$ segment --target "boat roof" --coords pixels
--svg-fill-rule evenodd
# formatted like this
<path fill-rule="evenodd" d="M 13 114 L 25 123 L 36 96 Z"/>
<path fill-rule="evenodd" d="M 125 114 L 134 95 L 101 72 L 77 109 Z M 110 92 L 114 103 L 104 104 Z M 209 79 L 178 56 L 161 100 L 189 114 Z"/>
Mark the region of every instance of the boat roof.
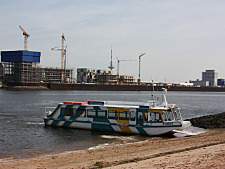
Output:
<path fill-rule="evenodd" d="M 75 105 L 92 106 L 109 107 L 114 107 L 132 109 L 140 108 L 155 109 L 160 109 L 164 110 L 166 109 L 175 107 L 175 105 L 173 104 L 169 104 L 166 106 L 161 106 L 156 104 L 155 101 L 141 102 L 136 102 L 118 101 L 104 101 L 94 100 L 91 100 L 87 101 L 69 101 L 63 102 L 63 104 L 70 105 Z"/>

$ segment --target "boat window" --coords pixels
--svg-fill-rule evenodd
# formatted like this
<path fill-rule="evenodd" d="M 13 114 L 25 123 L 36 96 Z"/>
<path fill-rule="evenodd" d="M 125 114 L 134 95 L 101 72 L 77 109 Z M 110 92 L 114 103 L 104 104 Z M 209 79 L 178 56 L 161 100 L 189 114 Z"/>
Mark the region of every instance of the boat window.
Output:
<path fill-rule="evenodd" d="M 137 112 L 137 121 L 143 121 L 143 112 Z"/>
<path fill-rule="evenodd" d="M 149 112 L 149 121 L 155 121 L 155 113 L 153 112 Z"/>
<path fill-rule="evenodd" d="M 87 112 L 87 117 L 92 118 L 96 117 L 96 110 L 90 109 L 88 109 Z"/>
<path fill-rule="evenodd" d="M 144 119 L 145 121 L 149 121 L 149 117 L 147 112 L 144 112 Z"/>
<path fill-rule="evenodd" d="M 127 111 L 119 111 L 119 120 L 129 120 L 129 112 Z"/>
<path fill-rule="evenodd" d="M 162 115 L 164 121 L 168 121 L 167 118 L 166 114 L 163 110 Z"/>
<path fill-rule="evenodd" d="M 98 110 L 97 114 L 98 112 L 98 116 L 96 117 L 101 118 L 107 118 L 107 110 Z"/>
<path fill-rule="evenodd" d="M 181 120 L 180 110 L 178 108 L 174 108 L 176 109 L 173 109 L 173 113 L 175 118 L 175 120 Z"/>
<path fill-rule="evenodd" d="M 170 121 L 174 120 L 174 118 L 173 114 L 171 110 L 170 110 L 166 112 L 167 114 L 168 121 Z"/>
<path fill-rule="evenodd" d="M 118 112 L 114 110 L 109 110 L 108 113 L 108 119 L 116 119 L 117 121 L 118 117 Z"/>
<path fill-rule="evenodd" d="M 130 119 L 131 121 L 135 121 L 135 112 L 131 111 L 130 114 Z"/>
<path fill-rule="evenodd" d="M 160 113 L 156 112 L 149 112 L 149 119 L 147 119 L 151 122 L 161 122 L 162 120 Z"/>
<path fill-rule="evenodd" d="M 60 116 L 65 116 L 66 112 L 66 109 L 65 108 L 61 108 L 60 111 Z"/>
<path fill-rule="evenodd" d="M 155 121 L 157 122 L 161 122 L 162 120 L 160 113 L 155 113 Z"/>
<path fill-rule="evenodd" d="M 66 114 L 64 115 L 69 116 L 74 116 L 73 112 L 73 108 L 66 108 Z"/>
<path fill-rule="evenodd" d="M 77 117 L 86 117 L 86 113 L 85 109 L 77 109 L 76 114 Z"/>

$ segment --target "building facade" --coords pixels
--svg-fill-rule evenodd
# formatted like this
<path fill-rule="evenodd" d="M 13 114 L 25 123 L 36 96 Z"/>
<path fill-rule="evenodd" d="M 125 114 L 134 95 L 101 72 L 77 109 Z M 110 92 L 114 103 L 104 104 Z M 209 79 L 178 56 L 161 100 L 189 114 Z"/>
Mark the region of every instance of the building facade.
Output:
<path fill-rule="evenodd" d="M 117 84 L 117 75 L 107 74 L 99 74 L 97 75 L 96 76 L 96 83 L 99 84 Z"/>
<path fill-rule="evenodd" d="M 112 75 L 112 70 L 101 69 L 97 69 L 81 68 L 77 68 L 77 83 L 97 83 L 97 75 Z"/>
<path fill-rule="evenodd" d="M 193 86 L 198 87 L 204 87 L 209 86 L 209 81 L 202 81 L 201 79 L 201 82 L 198 78 L 196 81 L 190 81 L 190 83 L 193 83 Z"/>
<path fill-rule="evenodd" d="M 204 72 L 202 72 L 202 81 L 207 82 L 205 81 L 209 81 L 209 86 L 214 87 L 218 86 L 217 85 L 218 73 L 214 70 L 207 70 Z"/>
<path fill-rule="evenodd" d="M 129 85 L 133 84 L 136 84 L 136 80 L 133 76 L 129 76 L 121 75 L 119 78 L 119 83 L 124 84 L 131 84 Z"/>
<path fill-rule="evenodd" d="M 67 82 L 72 82 L 73 78 L 73 70 L 71 69 L 45 68 L 47 67 L 43 68 L 39 66 L 40 60 L 41 52 L 37 52 L 20 50 L 21 51 L 2 51 L 1 54 L 1 59 L 3 67 L 3 82 L 5 83 L 36 82 L 54 82 L 58 83 Z"/>
<path fill-rule="evenodd" d="M 126 76 L 122 75 L 118 77 L 117 75 L 113 75 L 112 72 L 112 70 L 102 69 L 97 69 L 81 68 L 77 68 L 77 83 L 86 83 L 103 84 L 136 84 L 135 78 L 132 76 Z"/>
<path fill-rule="evenodd" d="M 219 86 L 225 86 L 225 79 L 218 79 L 217 84 Z"/>
<path fill-rule="evenodd" d="M 3 74 L 4 76 L 3 71 L 3 65 L 4 64 L 0 63 L 0 82 L 2 82 L 3 78 Z"/>

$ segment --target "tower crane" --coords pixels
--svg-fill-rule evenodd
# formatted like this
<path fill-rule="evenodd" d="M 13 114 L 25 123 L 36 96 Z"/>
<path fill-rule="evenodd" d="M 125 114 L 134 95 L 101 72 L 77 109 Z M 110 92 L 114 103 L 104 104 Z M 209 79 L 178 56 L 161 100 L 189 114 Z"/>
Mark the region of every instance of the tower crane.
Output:
<path fill-rule="evenodd" d="M 23 29 L 21 25 L 19 25 L 19 28 L 23 31 L 24 39 L 24 50 L 28 50 L 27 45 L 27 40 L 30 35 Z"/>
<path fill-rule="evenodd" d="M 117 60 L 117 84 L 119 84 L 119 66 L 121 61 L 137 61 L 135 60 L 130 59 L 128 60 L 119 60 L 116 56 Z"/>
<path fill-rule="evenodd" d="M 61 51 L 61 69 L 65 71 L 65 70 L 66 58 L 65 60 L 66 56 L 66 52 L 67 50 L 68 49 L 64 48 L 64 41 L 66 41 L 64 34 L 63 32 L 62 37 L 62 48 L 61 49 L 57 47 L 51 48 L 51 50 L 54 50 Z M 61 80 L 63 81 L 63 74 L 62 72 Z"/>
<path fill-rule="evenodd" d="M 140 85 L 140 80 L 141 82 L 140 78 L 141 64 L 141 57 L 147 53 L 143 53 L 139 55 L 139 74 L 138 85 Z"/>

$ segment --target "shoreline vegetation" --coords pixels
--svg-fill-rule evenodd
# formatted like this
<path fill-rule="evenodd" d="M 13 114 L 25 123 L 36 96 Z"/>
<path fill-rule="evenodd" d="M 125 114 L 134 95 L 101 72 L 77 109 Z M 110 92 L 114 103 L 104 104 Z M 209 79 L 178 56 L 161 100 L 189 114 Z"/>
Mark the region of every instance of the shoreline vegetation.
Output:
<path fill-rule="evenodd" d="M 53 155 L 48 155 L 39 157 L 15 160 L 5 159 L 0 159 L 0 168 L 31 168 L 58 168 L 62 169 L 71 168 L 186 168 L 223 168 L 225 159 L 225 139 L 224 120 L 225 112 L 214 115 L 200 117 L 191 119 L 195 127 L 197 123 L 203 125 L 198 125 L 198 127 L 210 128 L 207 132 L 201 134 L 188 137 L 166 139 L 160 140 L 154 140 L 150 137 L 145 141 L 109 147 L 77 151 Z"/>

